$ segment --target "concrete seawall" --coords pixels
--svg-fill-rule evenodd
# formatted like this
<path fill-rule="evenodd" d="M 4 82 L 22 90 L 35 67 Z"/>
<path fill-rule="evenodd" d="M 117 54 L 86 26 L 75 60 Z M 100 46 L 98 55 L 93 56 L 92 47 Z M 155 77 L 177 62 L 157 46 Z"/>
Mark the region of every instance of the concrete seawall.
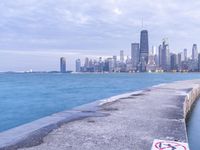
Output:
<path fill-rule="evenodd" d="M 40 119 L 28 124 L 0 133 L 0 150 L 24 149 L 33 150 L 64 150 L 68 149 L 79 150 L 92 150 L 90 149 L 101 150 L 150 150 L 154 139 L 157 139 L 175 141 L 188 143 L 185 120 L 193 105 L 200 95 L 200 80 L 189 80 L 187 81 L 179 81 L 167 84 L 163 84 L 149 88 L 145 90 L 136 92 L 129 93 L 114 97 L 102 100 L 67 111 L 59 113 Z"/>

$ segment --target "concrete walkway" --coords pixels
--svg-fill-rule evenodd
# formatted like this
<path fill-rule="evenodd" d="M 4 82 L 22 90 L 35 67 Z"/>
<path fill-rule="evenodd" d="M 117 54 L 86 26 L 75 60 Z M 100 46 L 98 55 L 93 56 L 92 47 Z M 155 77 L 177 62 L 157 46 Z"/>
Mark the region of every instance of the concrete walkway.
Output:
<path fill-rule="evenodd" d="M 169 140 L 173 141 L 186 142 L 187 144 L 187 135 L 186 131 L 185 118 L 193 103 L 200 93 L 200 80 L 192 80 L 190 81 L 182 81 L 153 87 L 139 93 L 129 95 L 118 99 L 114 102 L 106 103 L 101 106 L 96 111 L 102 115 L 94 117 L 93 116 L 63 124 L 60 128 L 54 130 L 45 137 L 40 145 L 28 148 L 23 148 L 19 150 L 150 150 L 154 139 Z"/>

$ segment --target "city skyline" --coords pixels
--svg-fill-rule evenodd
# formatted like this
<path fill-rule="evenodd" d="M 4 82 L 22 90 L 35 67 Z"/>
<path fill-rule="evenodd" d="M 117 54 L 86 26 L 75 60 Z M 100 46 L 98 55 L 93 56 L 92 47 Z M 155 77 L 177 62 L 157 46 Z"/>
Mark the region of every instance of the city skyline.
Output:
<path fill-rule="evenodd" d="M 169 46 L 169 39 L 167 38 L 163 38 L 161 44 L 157 46 L 154 45 L 150 46 L 149 43 L 148 30 L 144 29 L 140 31 L 140 38 L 138 43 L 138 41 L 134 41 L 131 45 L 129 50 L 121 50 L 119 51 L 119 55 L 111 55 L 113 54 L 107 55 L 100 55 L 102 54 L 97 55 L 87 54 L 81 55 L 80 53 L 76 52 L 65 52 L 63 56 L 63 53 L 59 51 L 51 51 L 50 54 L 55 56 L 56 53 L 58 59 L 65 59 L 65 66 L 67 69 L 63 72 L 64 71 L 60 71 L 64 73 L 68 71 L 70 72 L 73 71 L 77 72 L 76 61 L 78 60 L 81 67 L 81 61 L 82 63 L 85 58 L 87 58 L 91 60 L 95 60 L 95 61 L 100 58 L 105 61 L 105 60 L 111 58 L 111 57 L 115 57 L 116 61 L 118 59 L 123 62 L 130 58 L 130 59 L 135 58 L 134 60 L 130 60 L 132 61 L 132 66 L 134 69 L 134 64 L 135 59 L 137 59 L 138 59 L 136 65 L 138 62 L 142 63 L 141 59 L 145 60 L 145 64 L 149 63 L 148 60 L 151 56 L 152 53 L 157 53 L 155 54 L 161 53 L 159 48 L 167 47 L 163 49 L 167 56 L 168 54 L 168 58 L 165 58 L 161 55 L 157 57 L 162 57 L 158 59 L 160 60 L 155 60 L 155 63 L 160 64 L 161 64 L 160 67 L 164 69 L 163 65 L 168 65 L 168 69 L 170 66 L 170 59 L 171 55 L 177 53 L 177 58 L 176 58 L 179 64 L 180 64 L 182 60 L 186 60 L 190 59 L 198 61 L 198 47 L 196 43 L 192 44 L 192 46 L 191 51 L 186 48 L 185 48 L 181 51 L 177 52 L 170 49 Z M 50 65 L 49 67 L 50 69 L 45 70 L 43 69 L 39 70 L 35 70 L 29 67 L 27 70 L 17 70 L 16 72 L 41 72 L 45 71 L 49 72 L 54 71 L 59 72 L 61 67 L 61 63 L 58 63 L 56 58 L 55 64 L 53 65 L 57 66 L 53 70 Z M 135 56 L 134 57 L 133 50 L 134 48 L 138 49 L 138 53 L 139 57 Z M 34 55 L 36 56 L 43 55 L 48 52 L 41 51 L 40 50 L 39 55 Z M 146 65 L 143 71 L 139 68 L 140 72 L 145 72 L 146 70 Z M 6 72 L 13 71 L 15 72 L 15 70 L 7 70 L 5 71 L 0 71 L 1 72 Z M 140 43 L 142 43 L 143 47 L 140 47 Z M 75 57 L 71 59 L 71 57 L 69 57 L 74 55 Z M 15 50 L 11 52 L 15 53 Z M 22 54 L 24 52 L 18 52 Z M 135 66 L 137 68 L 139 64 Z M 64 56 L 68 55 L 68 57 Z M 167 59 L 169 60 L 164 60 Z"/>
<path fill-rule="evenodd" d="M 189 56 L 194 43 L 199 44 L 200 40 L 198 37 L 200 20 L 199 17 L 199 10 L 200 2 L 196 1 L 185 1 L 183 2 L 179 0 L 161 1 L 156 0 L 152 2 L 147 0 L 136 1 L 128 0 L 104 0 L 100 1 L 94 0 L 85 0 L 82 6 L 82 0 L 71 1 L 59 0 L 58 1 L 48 0 L 41 1 L 37 0 L 21 1 L 2 0 L 0 18 L 1 16 L 0 27 L 1 34 L 0 37 L 0 71 L 22 71 L 31 69 L 36 70 L 57 70 L 58 66 L 57 60 L 62 56 L 68 57 L 68 67 L 74 70 L 74 62 L 78 54 L 83 60 L 85 56 L 90 55 L 93 57 L 98 57 L 102 55 L 106 57 L 113 54 L 117 54 L 119 50 L 123 49 L 126 55 L 130 55 L 130 42 L 139 41 L 139 35 L 138 31 L 142 30 L 142 21 L 143 27 L 149 31 L 149 46 L 161 44 L 161 38 L 169 38 L 170 49 L 178 53 L 187 47 Z M 69 62 L 73 62 L 71 65 Z"/>
<path fill-rule="evenodd" d="M 177 64 L 179 64 L 183 61 L 192 60 L 199 61 L 198 50 L 198 45 L 193 43 L 191 51 L 189 54 L 187 48 L 183 49 L 181 52 L 175 53 L 174 51 L 170 51 L 169 45 L 168 38 L 163 38 L 161 44 L 158 46 L 152 45 L 154 46 L 149 46 L 148 41 L 148 30 L 145 29 L 141 31 L 140 36 L 140 43 L 139 43 L 135 42 L 131 43 L 130 49 L 128 53 L 124 53 L 125 51 L 120 49 L 119 54 L 115 55 L 110 55 L 104 56 L 98 55 L 82 55 L 82 59 L 79 58 L 81 57 L 77 57 L 78 53 L 67 53 L 70 55 L 75 55 L 77 56 L 69 62 L 70 58 L 71 57 L 67 57 L 67 59 L 58 52 L 59 53 L 55 52 L 60 55 L 56 56 L 60 59 L 60 62 L 57 60 L 56 64 L 57 68 L 53 70 L 52 69 L 48 70 L 34 70 L 31 68 L 27 70 L 21 70 L 16 72 L 25 72 L 50 71 L 54 71 L 64 73 L 73 71 L 76 72 L 80 72 L 80 67 L 77 71 L 77 66 L 76 64 L 78 60 L 79 66 L 79 67 L 85 66 L 84 65 L 80 63 L 85 61 L 82 60 L 88 59 L 88 64 L 90 60 L 91 61 L 96 61 L 97 59 L 101 59 L 102 61 L 106 61 L 107 59 L 111 59 L 111 58 L 121 62 L 126 62 L 130 59 L 132 67 L 138 68 L 139 62 L 141 62 L 141 53 L 145 52 L 144 51 L 140 46 L 140 44 L 141 43 L 145 44 L 144 43 L 141 39 L 143 38 L 141 34 L 145 31 L 147 35 L 146 40 L 147 38 L 146 52 L 145 56 L 146 55 L 143 59 L 145 60 L 145 65 L 149 63 L 148 59 L 152 56 L 159 55 L 155 57 L 159 60 L 154 60 L 155 62 L 153 63 L 158 64 L 159 64 L 162 69 L 165 70 L 165 65 L 168 65 L 169 68 L 166 70 L 170 70 L 171 57 L 175 55 L 176 55 L 177 59 L 176 57 Z M 138 69 L 134 69 L 139 71 L 140 72 L 146 72 L 146 66 L 144 70 Z M 138 51 L 133 53 L 139 53 L 136 55 L 132 53 L 135 48 L 139 50 Z M 72 61 L 72 60 L 76 62 L 73 64 Z M 164 54 L 160 54 L 164 52 L 166 53 Z M 70 66 L 70 65 L 74 65 L 74 67 Z M 64 67 L 66 69 L 60 69 Z M 134 67 L 134 63 L 138 65 L 135 65 Z M 162 52 L 159 51 L 162 49 Z M 10 70 L 8 71 L 12 71 L 14 70 Z M 164 58 L 167 57 L 169 58 Z M 167 59 L 169 60 L 164 60 Z"/>
<path fill-rule="evenodd" d="M 140 33 L 140 42 L 131 43 L 131 55 L 127 55 L 127 58 L 125 58 L 123 49 L 119 51 L 119 56 L 115 55 L 103 59 L 100 57 L 97 59 L 93 59 L 86 57 L 84 62 L 81 64 L 81 59 L 76 59 L 75 68 L 76 68 L 75 72 L 111 72 L 109 73 L 116 72 L 200 72 L 200 54 L 198 50 L 197 44 L 193 44 L 192 49 L 192 55 L 188 57 L 188 51 L 185 47 L 182 52 L 176 53 L 170 50 L 169 46 L 169 42 L 167 38 L 164 38 L 159 46 L 152 46 L 151 51 L 149 48 L 149 43 L 148 30 L 143 29 Z"/>

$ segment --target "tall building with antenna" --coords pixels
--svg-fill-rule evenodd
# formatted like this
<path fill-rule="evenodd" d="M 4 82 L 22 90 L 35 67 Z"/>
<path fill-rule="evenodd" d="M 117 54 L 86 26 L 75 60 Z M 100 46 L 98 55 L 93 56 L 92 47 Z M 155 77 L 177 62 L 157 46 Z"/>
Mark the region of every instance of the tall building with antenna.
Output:
<path fill-rule="evenodd" d="M 139 58 L 140 64 L 141 65 L 143 66 L 140 66 L 140 71 L 146 71 L 146 64 L 148 63 L 149 49 L 148 35 L 148 31 L 146 30 L 142 30 L 140 36 L 140 54 Z"/>

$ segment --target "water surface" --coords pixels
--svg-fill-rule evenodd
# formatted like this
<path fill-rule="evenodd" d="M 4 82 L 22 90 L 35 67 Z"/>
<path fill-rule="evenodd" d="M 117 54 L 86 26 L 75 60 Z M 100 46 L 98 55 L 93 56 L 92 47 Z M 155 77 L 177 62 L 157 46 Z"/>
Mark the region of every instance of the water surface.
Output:
<path fill-rule="evenodd" d="M 195 104 L 191 114 L 190 113 L 190 117 L 187 123 L 188 137 L 189 142 L 190 146 L 190 149 L 193 150 L 200 150 L 200 100 L 198 100 Z"/>
<path fill-rule="evenodd" d="M 140 90 L 157 84 L 164 83 L 168 83 L 173 81 L 193 79 L 200 78 L 200 75 L 197 73 L 166 73 L 156 74 L 152 73 L 122 74 L 46 74 L 41 74 L 0 74 L 0 132 L 32 121 L 51 114 L 65 110 L 100 99 L 131 91 Z M 194 114 L 192 117 L 189 128 L 189 134 L 191 145 L 196 145 L 191 142 L 199 143 L 200 135 L 196 133 L 200 133 L 200 120 L 198 116 L 200 116 L 200 106 L 199 102 L 194 110 Z M 192 150 L 196 150 L 192 146 Z"/>

